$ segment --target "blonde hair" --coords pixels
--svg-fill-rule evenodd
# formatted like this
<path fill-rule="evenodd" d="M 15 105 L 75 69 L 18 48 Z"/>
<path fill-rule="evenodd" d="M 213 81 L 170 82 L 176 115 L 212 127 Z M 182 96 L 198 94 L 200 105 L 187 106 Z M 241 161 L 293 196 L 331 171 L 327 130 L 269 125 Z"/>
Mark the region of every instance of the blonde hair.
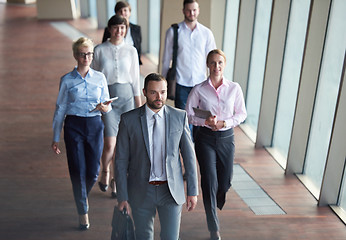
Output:
<path fill-rule="evenodd" d="M 215 50 L 212 50 L 208 53 L 206 61 L 207 65 L 208 63 L 208 62 L 211 56 L 215 54 L 219 54 L 220 55 L 224 58 L 226 64 L 226 56 L 224 52 L 222 50 L 218 49 L 213 49 Z"/>
<path fill-rule="evenodd" d="M 94 45 L 93 41 L 91 39 L 84 37 L 80 37 L 78 40 L 74 41 L 73 45 L 72 46 L 73 53 L 76 54 L 78 53 L 80 48 L 83 47 L 89 47 L 93 49 Z"/>

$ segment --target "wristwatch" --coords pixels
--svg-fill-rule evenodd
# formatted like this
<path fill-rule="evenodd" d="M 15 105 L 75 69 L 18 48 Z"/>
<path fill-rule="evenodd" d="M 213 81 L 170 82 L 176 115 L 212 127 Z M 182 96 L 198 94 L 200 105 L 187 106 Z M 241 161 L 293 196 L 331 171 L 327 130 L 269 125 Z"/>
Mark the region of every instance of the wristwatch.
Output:
<path fill-rule="evenodd" d="M 226 128 L 227 127 L 226 122 L 227 121 L 223 121 L 223 128 Z"/>

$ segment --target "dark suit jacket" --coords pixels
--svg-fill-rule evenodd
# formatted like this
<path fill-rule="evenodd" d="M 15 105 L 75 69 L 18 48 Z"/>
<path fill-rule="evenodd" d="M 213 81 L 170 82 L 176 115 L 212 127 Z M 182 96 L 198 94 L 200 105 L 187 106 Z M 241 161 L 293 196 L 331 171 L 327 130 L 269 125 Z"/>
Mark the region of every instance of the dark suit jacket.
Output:
<path fill-rule="evenodd" d="M 117 137 L 117 141 L 114 170 L 118 196 L 118 201 L 128 201 L 132 204 L 139 205 L 145 197 L 150 175 L 151 164 L 149 151 L 149 140 L 145 106 L 133 110 L 126 113 L 122 114 Z M 180 154 L 182 155 L 185 171 L 185 176 L 187 184 L 187 196 L 198 196 L 198 186 L 196 160 L 195 154 L 188 124 L 187 115 L 185 111 L 168 106 L 166 106 L 164 111 L 166 128 L 166 171 L 168 184 L 170 192 L 177 204 L 181 205 L 186 201 L 185 197 L 184 184 Z"/>
<path fill-rule="evenodd" d="M 131 33 L 132 38 L 134 43 L 134 47 L 136 48 L 138 54 L 139 60 L 139 64 L 142 65 L 141 56 L 141 41 L 142 43 L 141 27 L 138 25 L 137 25 L 130 23 Z M 104 31 L 104 33 L 102 41 L 103 42 L 107 41 L 108 38 L 110 38 L 110 31 L 109 33 L 107 26 Z"/>

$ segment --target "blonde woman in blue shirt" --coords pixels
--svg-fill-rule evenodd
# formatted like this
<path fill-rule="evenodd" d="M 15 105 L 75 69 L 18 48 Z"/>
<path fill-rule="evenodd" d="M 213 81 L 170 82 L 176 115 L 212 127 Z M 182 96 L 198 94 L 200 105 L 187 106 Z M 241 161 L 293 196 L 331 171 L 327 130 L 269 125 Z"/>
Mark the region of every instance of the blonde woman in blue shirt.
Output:
<path fill-rule="evenodd" d="M 68 165 L 76 205 L 79 216 L 79 226 L 81 230 L 85 230 L 89 229 L 88 206 L 88 194 L 97 180 L 100 164 L 100 159 L 103 148 L 103 132 L 104 126 L 100 115 L 111 110 L 107 82 L 103 73 L 94 70 L 90 68 L 93 57 L 93 44 L 92 40 L 82 37 L 73 43 L 73 55 L 77 62 L 77 67 L 72 71 L 64 75 L 61 79 L 59 92 L 56 104 L 56 108 L 53 120 L 53 128 L 54 134 L 52 146 L 53 151 L 57 154 L 62 153 L 59 147 L 60 133 L 64 124 L 64 138 L 66 149 Z"/>

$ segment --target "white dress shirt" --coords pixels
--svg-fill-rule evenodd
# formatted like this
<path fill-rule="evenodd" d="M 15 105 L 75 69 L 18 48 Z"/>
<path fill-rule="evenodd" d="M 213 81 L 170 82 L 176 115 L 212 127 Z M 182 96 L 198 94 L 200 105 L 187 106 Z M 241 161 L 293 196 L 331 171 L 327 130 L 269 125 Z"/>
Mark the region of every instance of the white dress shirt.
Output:
<path fill-rule="evenodd" d="M 163 181 L 167 180 L 166 171 L 166 167 L 165 169 L 166 163 L 164 158 L 163 163 L 163 172 L 162 176 L 158 177 L 156 177 L 153 173 L 153 168 L 152 170 L 153 165 L 152 163 L 153 159 L 154 145 L 152 137 L 153 135 L 153 131 L 154 119 L 153 115 L 156 114 L 146 105 L 145 107 L 146 111 L 146 115 L 148 130 L 149 141 L 150 155 L 151 168 L 149 181 Z M 155 141 L 159 141 L 164 144 L 164 149 L 166 149 L 165 142 L 165 123 L 164 110 L 165 106 L 157 113 L 159 116 L 158 120 L 160 121 L 161 131 L 159 131 L 163 133 L 160 140 L 155 139 Z"/>
<path fill-rule="evenodd" d="M 94 57 L 93 61 L 91 65 L 93 69 L 103 72 L 106 77 L 108 85 L 111 85 L 115 83 L 130 83 L 132 86 L 134 96 L 141 96 L 140 87 L 139 62 L 137 50 L 134 47 L 123 42 L 118 45 L 112 44 L 109 40 L 96 46 L 94 50 Z"/>
<path fill-rule="evenodd" d="M 206 59 L 207 55 L 211 50 L 216 49 L 216 46 L 213 34 L 210 29 L 197 22 L 195 29 L 191 30 L 184 21 L 178 24 L 178 43 L 177 66 L 177 73 L 176 78 L 179 85 L 188 87 L 192 87 L 206 79 Z M 165 46 L 162 63 L 162 75 L 166 76 L 171 63 L 173 52 L 174 32 L 171 26 L 166 33 Z"/>
<path fill-rule="evenodd" d="M 126 35 L 124 39 L 125 43 L 130 45 L 133 46 L 134 46 L 134 42 L 132 37 L 131 34 L 131 29 L 132 28 L 128 27 Z"/>

